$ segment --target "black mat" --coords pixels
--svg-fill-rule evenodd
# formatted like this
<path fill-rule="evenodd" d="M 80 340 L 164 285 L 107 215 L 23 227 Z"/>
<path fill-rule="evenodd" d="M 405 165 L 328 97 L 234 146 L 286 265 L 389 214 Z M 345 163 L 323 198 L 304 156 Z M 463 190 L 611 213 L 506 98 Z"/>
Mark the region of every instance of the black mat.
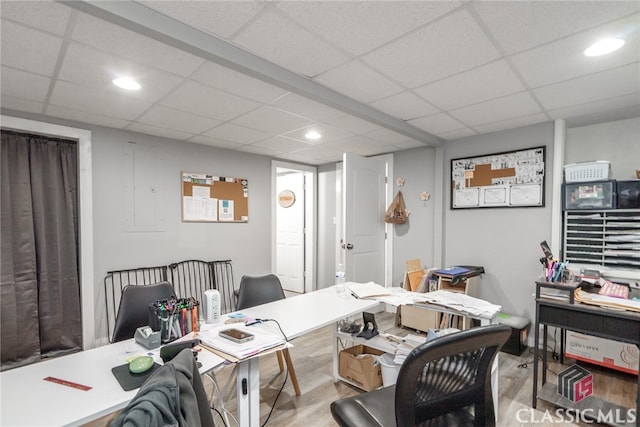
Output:
<path fill-rule="evenodd" d="M 129 363 L 112 368 L 112 372 L 115 377 L 124 391 L 132 390 L 140 387 L 148 377 L 160 367 L 160 365 L 156 363 L 147 371 L 143 373 L 136 374 L 130 372 L 129 367 Z"/>

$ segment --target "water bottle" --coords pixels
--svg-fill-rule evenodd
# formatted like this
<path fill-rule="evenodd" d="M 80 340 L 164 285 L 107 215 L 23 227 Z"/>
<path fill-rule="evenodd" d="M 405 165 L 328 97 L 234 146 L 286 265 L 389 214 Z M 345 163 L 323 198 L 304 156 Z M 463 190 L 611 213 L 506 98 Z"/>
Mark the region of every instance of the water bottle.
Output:
<path fill-rule="evenodd" d="M 336 292 L 339 294 L 344 294 L 346 290 L 345 279 L 345 273 L 344 268 L 342 263 L 339 263 L 336 272 L 335 282 Z"/>

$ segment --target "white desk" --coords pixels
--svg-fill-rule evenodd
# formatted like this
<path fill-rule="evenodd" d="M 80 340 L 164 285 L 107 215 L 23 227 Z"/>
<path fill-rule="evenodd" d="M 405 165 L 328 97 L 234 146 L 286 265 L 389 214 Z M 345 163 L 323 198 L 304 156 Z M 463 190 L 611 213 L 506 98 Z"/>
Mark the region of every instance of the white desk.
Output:
<path fill-rule="evenodd" d="M 0 410 L 0 426 L 71 426 L 80 425 L 122 409 L 136 394 L 138 390 L 124 391 L 112 373 L 111 368 L 124 364 L 127 357 L 150 351 L 132 341 L 128 340 L 2 372 L 0 378 L 1 405 Z M 198 361 L 202 363 L 201 374 L 223 363 L 223 359 L 207 351 L 201 351 L 198 356 Z M 93 388 L 87 391 L 43 380 L 50 376 Z M 161 363 L 156 348 L 153 352 L 157 363 Z"/>
<path fill-rule="evenodd" d="M 272 319 L 277 320 L 288 339 L 292 339 L 337 322 L 342 319 L 378 307 L 379 303 L 373 300 L 359 300 L 347 293 L 340 295 L 331 287 L 242 310 L 240 311 L 247 316 L 257 319 Z M 241 426 L 259 426 L 260 417 L 259 410 L 259 356 L 241 362 L 238 366 L 237 386 L 238 420 Z M 334 328 L 333 347 L 334 345 L 333 376 L 336 381 L 338 377 L 337 344 L 336 328 Z M 243 381 L 247 381 L 244 388 L 247 392 L 243 393 Z"/>

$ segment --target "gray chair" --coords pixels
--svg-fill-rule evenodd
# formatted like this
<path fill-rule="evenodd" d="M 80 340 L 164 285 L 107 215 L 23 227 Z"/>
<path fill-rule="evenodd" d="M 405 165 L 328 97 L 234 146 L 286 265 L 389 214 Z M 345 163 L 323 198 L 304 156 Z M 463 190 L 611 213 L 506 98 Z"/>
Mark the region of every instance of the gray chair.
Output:
<path fill-rule="evenodd" d="M 395 385 L 331 402 L 331 412 L 335 421 L 342 427 L 359 427 L 374 426 L 378 427 L 439 426 L 496 426 L 491 384 L 491 367 L 498 352 L 510 336 L 511 328 L 505 325 L 491 325 L 471 329 L 437 338 L 419 346 L 410 353 L 401 367 Z"/>
<path fill-rule="evenodd" d="M 128 285 L 123 290 L 118 310 L 113 333 L 112 342 L 116 342 L 128 339 L 133 338 L 135 332 L 138 327 L 149 325 L 149 305 L 156 301 L 175 297 L 174 289 L 170 283 L 167 281 L 149 285 Z"/>
<path fill-rule="evenodd" d="M 237 310 L 240 310 L 251 307 L 272 302 L 286 298 L 279 279 L 276 275 L 272 274 L 261 276 L 248 276 L 246 275 L 241 278 L 237 299 Z M 301 392 L 291 357 L 288 348 L 277 352 L 279 368 L 281 372 L 284 370 L 283 359 L 287 366 L 296 395 L 300 396 Z"/>
<path fill-rule="evenodd" d="M 145 380 L 135 396 L 113 421 L 110 427 L 139 426 L 166 426 L 215 427 L 214 420 L 196 362 L 191 349 L 183 349 L 175 358 L 161 367 Z"/>

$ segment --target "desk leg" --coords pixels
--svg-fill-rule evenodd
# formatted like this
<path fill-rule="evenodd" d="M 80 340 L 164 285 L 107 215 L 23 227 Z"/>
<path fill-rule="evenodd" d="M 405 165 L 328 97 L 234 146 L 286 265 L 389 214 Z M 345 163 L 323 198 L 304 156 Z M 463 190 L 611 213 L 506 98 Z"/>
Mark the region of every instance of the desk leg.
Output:
<path fill-rule="evenodd" d="M 534 330 L 534 350 L 533 373 L 533 379 L 532 402 L 532 408 L 536 409 L 537 403 L 538 376 L 538 369 L 539 345 L 539 312 L 538 314 L 539 309 L 536 303 L 536 316 Z"/>
<path fill-rule="evenodd" d="M 543 349 L 542 356 L 543 360 L 542 369 L 543 367 L 542 376 L 542 380 L 541 382 L 543 386 L 546 382 L 546 377 L 548 366 L 548 354 L 547 350 L 548 334 L 548 326 L 545 324 L 543 327 Z"/>
<path fill-rule="evenodd" d="M 338 337 L 337 333 L 338 323 L 335 323 L 333 327 L 332 340 L 333 353 L 332 362 L 332 368 L 333 380 L 336 384 L 339 380 L 339 373 L 338 366 L 339 360 Z"/>
<path fill-rule="evenodd" d="M 259 368 L 259 358 L 256 357 L 240 362 L 238 366 L 237 383 L 237 402 L 238 422 L 240 427 L 245 427 L 258 426 L 260 417 L 259 398 L 260 393 Z"/>
<path fill-rule="evenodd" d="M 498 354 L 495 358 L 491 369 L 491 373 L 492 395 L 494 406 L 494 411 L 495 415 L 496 423 L 498 422 L 498 408 L 499 404 L 498 399 L 498 381 L 499 377 L 498 373 L 499 367 L 499 359 L 500 355 Z M 480 326 L 486 326 L 492 324 L 497 324 L 497 315 L 492 319 L 488 319 L 484 318 L 480 319 Z"/>

